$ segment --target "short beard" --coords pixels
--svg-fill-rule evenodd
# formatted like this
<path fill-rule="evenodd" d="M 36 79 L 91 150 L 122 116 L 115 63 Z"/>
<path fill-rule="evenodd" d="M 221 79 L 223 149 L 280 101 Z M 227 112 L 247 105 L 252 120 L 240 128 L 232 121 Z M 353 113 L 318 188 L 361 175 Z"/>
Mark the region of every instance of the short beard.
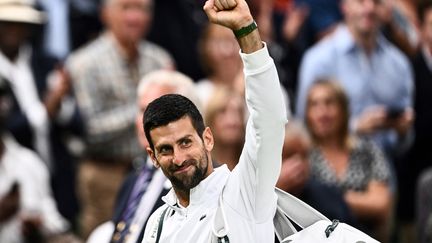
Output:
<path fill-rule="evenodd" d="M 175 189 L 185 192 L 189 192 L 188 191 L 196 186 L 205 178 L 208 167 L 208 159 L 206 154 L 204 150 L 203 152 L 204 156 L 200 158 L 200 159 L 197 164 L 194 164 L 191 166 L 195 166 L 195 170 L 192 176 L 181 179 L 174 176 L 170 176 L 169 179 Z M 204 163 L 203 167 L 200 166 L 202 161 L 204 161 Z M 194 163 L 191 161 L 185 161 L 185 163 Z"/>

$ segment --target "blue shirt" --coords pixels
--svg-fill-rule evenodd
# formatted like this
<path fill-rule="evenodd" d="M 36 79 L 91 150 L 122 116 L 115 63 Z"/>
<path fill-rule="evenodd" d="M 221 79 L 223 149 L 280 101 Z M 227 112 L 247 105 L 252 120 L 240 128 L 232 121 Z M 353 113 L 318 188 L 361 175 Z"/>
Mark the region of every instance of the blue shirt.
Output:
<path fill-rule="evenodd" d="M 354 40 L 346 25 L 341 24 L 332 35 L 318 43 L 307 51 L 303 59 L 300 71 L 296 113 L 300 118 L 304 117 L 307 94 L 310 86 L 320 78 L 327 78 L 340 82 L 347 93 L 350 101 L 351 120 L 355 119 L 368 107 L 379 105 L 390 107 L 411 107 L 413 96 L 413 77 L 411 68 L 407 58 L 394 46 L 381 35 L 378 36 L 376 46 L 368 56 L 365 52 Z M 389 143 L 395 145 L 396 141 L 396 135 L 394 131 L 384 131 L 378 142 L 381 146 L 385 139 Z"/>

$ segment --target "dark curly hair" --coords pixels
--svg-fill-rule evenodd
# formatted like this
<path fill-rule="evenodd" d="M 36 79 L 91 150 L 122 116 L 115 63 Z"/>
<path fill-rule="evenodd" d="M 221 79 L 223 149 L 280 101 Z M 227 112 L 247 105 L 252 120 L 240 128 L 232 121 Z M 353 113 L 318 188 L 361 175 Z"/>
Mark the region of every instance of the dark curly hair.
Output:
<path fill-rule="evenodd" d="M 160 97 L 155 100 L 149 104 L 144 113 L 143 117 L 143 121 L 144 131 L 147 139 L 151 148 L 154 149 L 154 145 L 150 135 L 150 131 L 158 127 L 164 126 L 170 123 L 178 120 L 186 116 L 190 117 L 193 126 L 196 131 L 201 138 L 205 127 L 202 116 L 197 108 L 194 103 L 187 98 L 181 95 L 177 94 L 168 94 Z"/>

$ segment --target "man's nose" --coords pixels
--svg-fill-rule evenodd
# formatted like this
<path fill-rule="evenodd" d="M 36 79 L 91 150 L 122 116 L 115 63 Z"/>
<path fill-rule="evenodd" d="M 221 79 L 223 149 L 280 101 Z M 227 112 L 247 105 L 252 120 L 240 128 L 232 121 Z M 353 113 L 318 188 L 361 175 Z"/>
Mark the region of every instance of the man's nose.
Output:
<path fill-rule="evenodd" d="M 186 159 L 186 155 L 185 151 L 183 151 L 180 149 L 175 149 L 173 155 L 173 163 L 178 166 L 181 166 Z"/>

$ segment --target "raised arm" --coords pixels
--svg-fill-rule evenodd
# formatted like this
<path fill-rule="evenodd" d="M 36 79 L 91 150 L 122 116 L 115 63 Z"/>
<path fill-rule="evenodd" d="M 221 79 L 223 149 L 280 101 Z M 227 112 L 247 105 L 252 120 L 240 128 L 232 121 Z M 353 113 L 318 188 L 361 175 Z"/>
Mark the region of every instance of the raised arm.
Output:
<path fill-rule="evenodd" d="M 211 22 L 228 27 L 234 31 L 241 49 L 241 56 L 243 61 L 246 87 L 246 101 L 250 115 L 247 126 L 245 144 L 239 163 L 234 170 L 229 182 L 225 188 L 225 192 L 232 196 L 225 200 L 233 207 L 240 204 L 247 205 L 238 212 L 258 222 L 273 217 L 276 204 L 276 196 L 273 191 L 280 172 L 282 147 L 286 120 L 286 111 L 275 65 L 265 45 L 261 40 L 258 30 L 253 25 L 253 19 L 245 0 L 208 0 L 204 8 Z"/>

